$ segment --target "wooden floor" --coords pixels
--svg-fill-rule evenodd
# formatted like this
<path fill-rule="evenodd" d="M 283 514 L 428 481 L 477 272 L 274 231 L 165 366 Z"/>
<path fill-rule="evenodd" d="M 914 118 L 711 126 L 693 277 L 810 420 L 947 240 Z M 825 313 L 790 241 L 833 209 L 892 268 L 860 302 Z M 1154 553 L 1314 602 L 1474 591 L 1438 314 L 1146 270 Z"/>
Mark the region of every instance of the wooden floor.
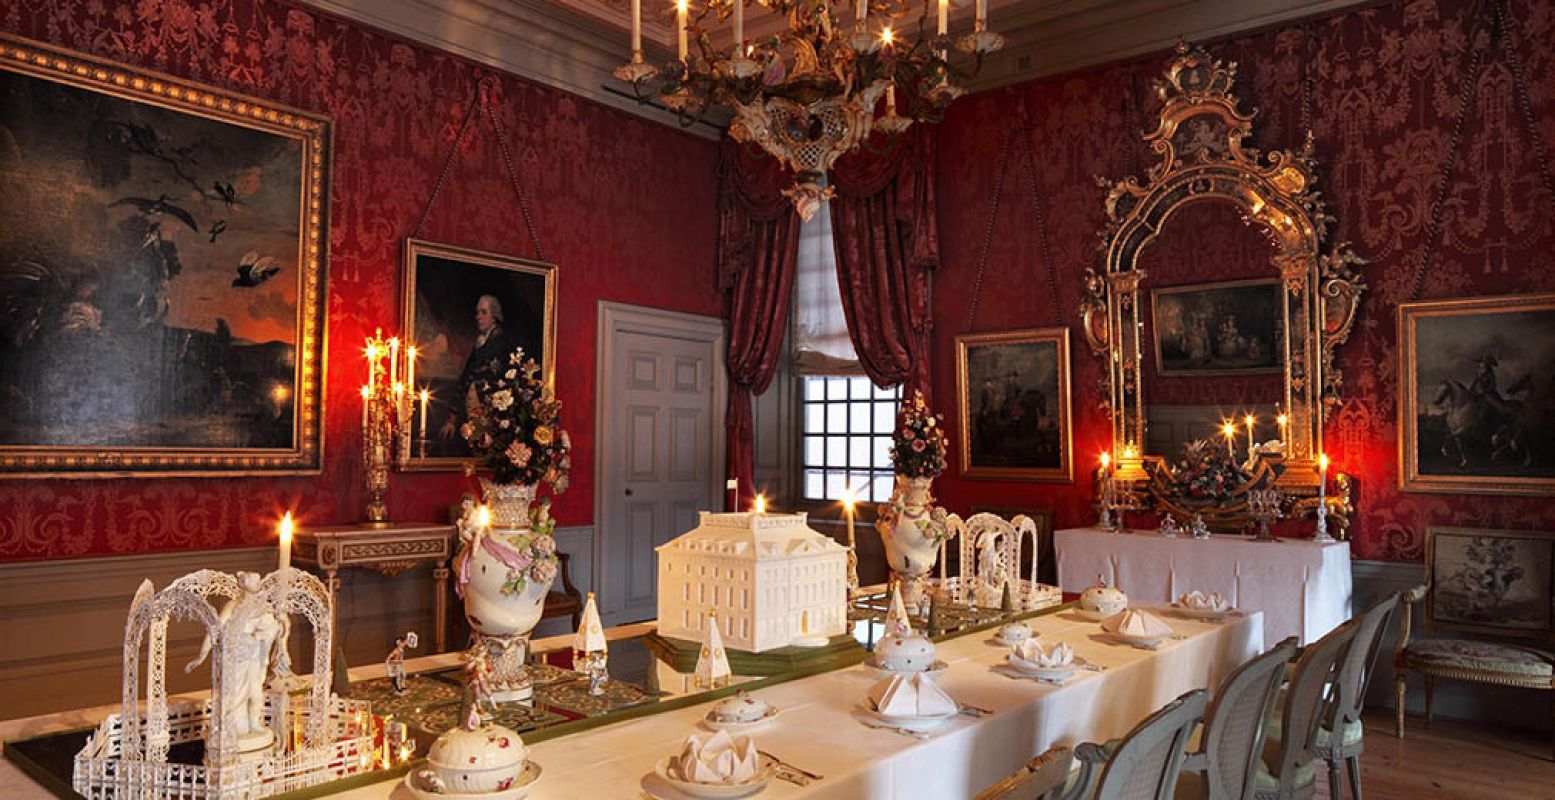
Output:
<path fill-rule="evenodd" d="M 1437 720 L 1428 729 L 1421 717 L 1406 720 L 1406 739 L 1395 739 L 1391 708 L 1368 711 L 1365 717 L 1365 753 L 1361 756 L 1363 797 L 1367 800 L 1406 800 L 1414 798 L 1486 798 L 1526 800 L 1555 800 L 1555 762 L 1551 761 L 1551 740 L 1545 736 L 1508 730 L 1494 729 Z M 1319 772 L 1319 798 L 1328 798 L 1326 769 Z"/>

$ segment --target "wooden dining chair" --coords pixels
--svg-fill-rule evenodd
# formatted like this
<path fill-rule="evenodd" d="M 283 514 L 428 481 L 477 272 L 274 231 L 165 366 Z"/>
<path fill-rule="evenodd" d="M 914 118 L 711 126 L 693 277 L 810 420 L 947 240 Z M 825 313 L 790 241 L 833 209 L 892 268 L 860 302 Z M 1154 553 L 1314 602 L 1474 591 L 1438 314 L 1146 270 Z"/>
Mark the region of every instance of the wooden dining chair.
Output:
<path fill-rule="evenodd" d="M 1147 718 L 1120 740 L 1102 745 L 1084 742 L 1074 750 L 1081 765 L 1080 773 L 1070 790 L 1063 795 L 1065 800 L 1166 800 L 1173 796 L 1185 756 L 1186 744 L 1204 714 L 1207 692 L 1201 688 L 1184 694 Z"/>
<path fill-rule="evenodd" d="M 1253 797 L 1257 800 L 1304 800 L 1315 795 L 1317 754 L 1315 745 L 1319 729 L 1331 713 L 1333 692 L 1329 690 L 1336 677 L 1339 666 L 1352 643 L 1358 626 L 1354 619 L 1344 623 L 1302 651 L 1286 690 L 1284 703 L 1271 724 L 1256 773 Z"/>
<path fill-rule="evenodd" d="M 1199 749 L 1187 756 L 1175 796 L 1184 800 L 1203 798 L 1207 800 L 1248 800 L 1252 798 L 1266 734 L 1267 723 L 1274 710 L 1276 698 L 1284 678 L 1285 666 L 1296 655 L 1298 638 L 1292 636 L 1241 666 L 1224 681 L 1214 695 L 1201 729 Z"/>
<path fill-rule="evenodd" d="M 977 795 L 976 800 L 1058 800 L 1067 784 L 1073 763 L 1073 750 L 1066 746 L 1055 746 L 1025 764 L 1014 774 L 1000 781 Z"/>
<path fill-rule="evenodd" d="M 1342 796 L 1339 776 L 1342 764 L 1348 767 L 1349 783 L 1353 800 L 1361 800 L 1362 794 L 1358 759 L 1364 749 L 1363 728 L 1361 717 L 1366 692 L 1375 669 L 1375 664 L 1389 621 L 1399 608 L 1402 593 L 1395 592 L 1376 601 L 1356 618 L 1356 629 L 1352 642 L 1339 666 L 1327 717 L 1320 725 L 1314 744 L 1316 754 L 1328 763 L 1331 800 L 1339 800 Z"/>

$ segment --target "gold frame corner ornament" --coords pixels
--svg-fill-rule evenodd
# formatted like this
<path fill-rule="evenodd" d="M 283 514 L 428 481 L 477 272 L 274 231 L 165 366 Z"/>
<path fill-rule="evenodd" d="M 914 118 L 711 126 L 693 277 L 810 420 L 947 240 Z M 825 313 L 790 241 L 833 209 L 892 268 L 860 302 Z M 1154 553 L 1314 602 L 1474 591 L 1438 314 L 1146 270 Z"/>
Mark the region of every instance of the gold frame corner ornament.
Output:
<path fill-rule="evenodd" d="M 1074 462 L 1072 428 L 1072 410 L 1070 334 L 1068 326 L 1063 327 L 1033 328 L 985 333 L 960 334 L 955 337 L 956 353 L 956 366 L 958 450 L 960 477 L 971 479 L 986 479 L 1065 483 L 1072 483 L 1074 479 Z M 1057 349 L 1058 422 L 1060 466 L 1056 468 L 1030 467 L 977 467 L 972 465 L 969 411 L 970 394 L 968 382 L 968 347 L 982 345 L 1035 344 L 1052 342 Z"/>
<path fill-rule="evenodd" d="M 1156 129 L 1142 137 L 1159 160 L 1147 169 L 1144 178 L 1103 179 L 1107 222 L 1102 231 L 1103 271 L 1088 273 L 1081 311 L 1084 333 L 1094 352 L 1105 357 L 1103 379 L 1114 455 L 1146 442 L 1145 390 L 1141 383 L 1145 351 L 1140 289 L 1144 273 L 1135 267 L 1138 257 L 1177 210 L 1191 203 L 1214 200 L 1233 203 L 1245 218 L 1262 226 L 1278 250 L 1268 274 L 1283 286 L 1284 398 L 1289 433 L 1277 478 L 1278 486 L 1298 499 L 1297 508 L 1316 507 L 1300 498 L 1316 494 L 1324 419 L 1341 403 L 1342 375 L 1336 363 L 1336 350 L 1350 335 L 1366 285 L 1357 268 L 1365 263 L 1344 243 L 1328 242 L 1330 218 L 1317 186 L 1316 161 L 1310 134 L 1299 150 L 1258 151 L 1243 146 L 1253 131 L 1254 112 L 1244 113 L 1233 90 L 1237 65 L 1216 59 L 1198 47 L 1181 43 L 1154 89 L 1163 104 Z M 1271 471 L 1262 480 L 1275 481 Z"/>
<path fill-rule="evenodd" d="M 20 445 L 0 447 L 0 478 L 70 478 L 234 477 L 320 474 L 323 470 L 325 405 L 322 398 L 327 372 L 327 283 L 329 200 L 333 122 L 330 116 L 0 32 L 0 71 L 11 72 L 119 99 L 297 140 L 300 144 L 301 192 L 298 205 L 296 359 L 293 375 L 293 440 L 290 448 L 263 448 L 97 445 Z"/>

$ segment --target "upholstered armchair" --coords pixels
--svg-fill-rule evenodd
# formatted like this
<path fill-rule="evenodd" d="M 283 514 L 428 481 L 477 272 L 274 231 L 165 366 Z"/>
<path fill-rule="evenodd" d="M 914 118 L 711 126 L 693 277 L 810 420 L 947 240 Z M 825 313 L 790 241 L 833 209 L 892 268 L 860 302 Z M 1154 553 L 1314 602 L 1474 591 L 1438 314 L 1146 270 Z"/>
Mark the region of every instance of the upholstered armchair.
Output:
<path fill-rule="evenodd" d="M 1495 685 L 1555 691 L 1555 637 L 1548 627 L 1549 616 L 1545 614 L 1546 627 L 1527 629 L 1492 624 L 1468 625 L 1451 616 L 1460 610 L 1452 605 L 1455 599 L 1443 596 L 1440 576 L 1453 576 L 1455 572 L 1444 572 L 1437 562 L 1439 548 L 1436 541 L 1440 535 L 1470 535 L 1457 529 L 1431 529 L 1428 535 L 1427 559 L 1428 583 L 1406 592 L 1394 654 L 1396 719 L 1396 736 L 1404 737 L 1405 701 L 1408 675 L 1418 675 L 1424 680 L 1426 721 L 1429 725 L 1434 715 L 1434 692 L 1436 679 L 1460 680 Z M 1422 621 L 1427 637 L 1439 629 L 1522 638 L 1524 643 L 1477 638 L 1412 638 L 1411 612 L 1415 606 L 1423 606 Z M 1543 593 L 1541 602 L 1550 603 L 1550 586 L 1534 586 Z M 1486 534 L 1479 538 L 1494 538 L 1497 532 L 1473 532 Z M 1552 758 L 1555 758 L 1555 741 L 1552 741 Z"/>

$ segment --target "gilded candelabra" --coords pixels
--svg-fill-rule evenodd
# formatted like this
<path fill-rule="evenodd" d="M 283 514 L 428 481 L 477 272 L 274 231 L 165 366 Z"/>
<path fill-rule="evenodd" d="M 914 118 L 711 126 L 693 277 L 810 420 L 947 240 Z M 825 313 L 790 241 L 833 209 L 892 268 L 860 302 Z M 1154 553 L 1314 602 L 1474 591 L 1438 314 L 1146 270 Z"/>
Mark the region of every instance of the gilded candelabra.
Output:
<path fill-rule="evenodd" d="M 361 422 L 364 472 L 368 497 L 365 512 L 367 522 L 383 526 L 389 522 L 386 496 L 388 489 L 390 464 L 397 461 L 403 468 L 411 457 L 413 428 L 420 431 L 415 440 L 421 456 L 425 458 L 427 443 L 427 409 L 430 397 L 429 389 L 414 390 L 417 351 L 414 346 L 402 347 L 398 337 L 384 339 L 382 329 L 376 329 L 375 334 L 367 339 L 365 350 L 368 380 L 361 388 L 363 403 Z M 419 399 L 419 426 L 413 426 L 416 403 Z"/>

